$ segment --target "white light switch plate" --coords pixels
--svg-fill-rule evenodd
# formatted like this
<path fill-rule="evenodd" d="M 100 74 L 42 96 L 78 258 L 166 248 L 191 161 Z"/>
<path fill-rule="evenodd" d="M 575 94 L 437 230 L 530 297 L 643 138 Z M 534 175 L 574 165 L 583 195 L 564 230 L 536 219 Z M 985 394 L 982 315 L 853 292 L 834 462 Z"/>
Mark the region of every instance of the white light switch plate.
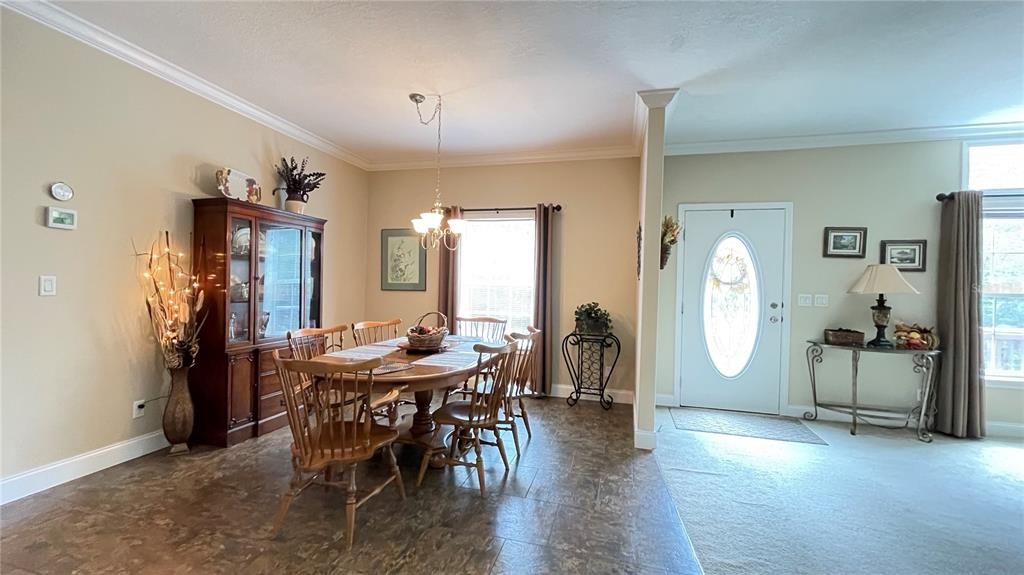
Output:
<path fill-rule="evenodd" d="M 814 307 L 829 307 L 829 296 L 826 294 L 815 294 L 814 299 Z"/>
<path fill-rule="evenodd" d="M 39 284 L 38 289 L 39 296 L 57 296 L 57 277 L 54 275 L 39 275 Z"/>
<path fill-rule="evenodd" d="M 813 304 L 813 298 L 812 294 L 798 294 L 798 307 L 811 307 Z"/>

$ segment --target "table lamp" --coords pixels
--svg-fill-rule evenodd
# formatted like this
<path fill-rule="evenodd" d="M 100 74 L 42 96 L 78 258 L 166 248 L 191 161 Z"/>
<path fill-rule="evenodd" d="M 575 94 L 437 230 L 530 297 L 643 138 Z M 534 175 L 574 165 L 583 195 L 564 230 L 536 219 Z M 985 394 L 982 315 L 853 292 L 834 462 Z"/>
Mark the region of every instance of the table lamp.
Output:
<path fill-rule="evenodd" d="M 876 329 L 876 337 L 867 343 L 867 347 L 893 348 L 894 344 L 886 339 L 886 329 L 890 320 L 891 308 L 886 305 L 885 294 L 907 293 L 920 294 L 911 284 L 910 285 L 895 266 L 890 264 L 869 264 L 854 285 L 847 292 L 851 294 L 877 294 L 877 304 L 871 307 L 873 323 Z"/>

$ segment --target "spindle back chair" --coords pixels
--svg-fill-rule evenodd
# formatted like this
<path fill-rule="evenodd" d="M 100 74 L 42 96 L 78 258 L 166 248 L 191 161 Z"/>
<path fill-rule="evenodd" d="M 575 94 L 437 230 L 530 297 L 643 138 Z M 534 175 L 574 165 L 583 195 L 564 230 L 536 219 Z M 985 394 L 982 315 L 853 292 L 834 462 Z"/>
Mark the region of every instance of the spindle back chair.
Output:
<path fill-rule="evenodd" d="M 292 441 L 291 452 L 293 474 L 288 491 L 282 496 L 281 504 L 273 525 L 273 535 L 279 532 L 292 501 L 307 487 L 319 479 L 325 486 L 344 488 L 346 493 L 347 542 L 350 549 L 353 541 L 356 509 L 391 483 L 395 482 L 401 496 L 405 497 L 401 475 L 391 447 L 398 434 L 397 430 L 376 424 L 372 418 L 365 415 L 370 412 L 369 400 L 374 386 L 373 370 L 381 365 L 383 360 L 379 358 L 345 364 L 295 359 L 281 359 L 279 350 L 274 350 L 273 356 L 280 377 Z M 362 498 L 358 498 L 355 473 L 357 463 L 371 458 L 378 449 L 384 449 L 392 474 Z M 332 397 L 352 397 L 357 399 L 340 407 Z M 339 467 L 343 475 L 340 480 L 333 480 L 332 471 Z"/>

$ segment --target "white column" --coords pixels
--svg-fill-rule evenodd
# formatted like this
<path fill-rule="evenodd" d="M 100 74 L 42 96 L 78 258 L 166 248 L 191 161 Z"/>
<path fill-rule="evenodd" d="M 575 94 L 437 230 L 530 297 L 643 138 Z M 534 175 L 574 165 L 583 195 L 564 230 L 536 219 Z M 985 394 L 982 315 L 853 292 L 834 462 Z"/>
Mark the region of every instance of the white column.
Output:
<path fill-rule="evenodd" d="M 634 399 L 634 446 L 643 449 L 654 449 L 656 445 L 655 420 L 658 314 L 659 267 L 660 263 L 660 233 L 663 197 L 665 133 L 665 109 L 675 96 L 677 89 L 641 91 L 638 95 L 646 109 L 646 122 L 641 159 L 641 178 L 639 200 L 639 209 L 641 230 L 640 257 L 641 267 L 639 279 L 636 348 L 636 377 Z"/>

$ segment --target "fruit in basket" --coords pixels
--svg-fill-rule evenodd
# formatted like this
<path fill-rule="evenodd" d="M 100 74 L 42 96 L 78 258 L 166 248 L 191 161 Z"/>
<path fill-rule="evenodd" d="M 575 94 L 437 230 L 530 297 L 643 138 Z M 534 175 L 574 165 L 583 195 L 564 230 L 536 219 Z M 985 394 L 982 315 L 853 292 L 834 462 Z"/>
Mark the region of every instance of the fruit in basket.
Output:
<path fill-rule="evenodd" d="M 419 325 L 408 328 L 408 335 L 413 335 L 426 336 L 433 335 L 439 332 L 441 328 Z"/>
<path fill-rule="evenodd" d="M 908 349 L 923 350 L 929 350 L 936 349 L 939 344 L 939 338 L 934 332 L 932 328 L 928 328 L 915 324 L 908 324 L 897 322 L 894 334 L 896 341 L 897 347 Z"/>

